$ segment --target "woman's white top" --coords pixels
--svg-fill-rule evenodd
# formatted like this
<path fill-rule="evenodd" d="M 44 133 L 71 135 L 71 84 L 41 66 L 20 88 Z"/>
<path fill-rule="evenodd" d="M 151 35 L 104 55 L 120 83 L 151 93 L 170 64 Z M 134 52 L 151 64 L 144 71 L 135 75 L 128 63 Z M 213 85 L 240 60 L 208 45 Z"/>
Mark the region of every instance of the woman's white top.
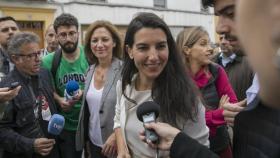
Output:
<path fill-rule="evenodd" d="M 121 85 L 121 81 L 118 81 L 117 86 L 117 98 L 116 111 L 114 121 L 114 128 L 121 128 L 122 134 L 125 139 L 125 142 L 129 150 L 132 157 L 135 158 L 155 158 L 156 151 L 148 146 L 140 140 L 139 136 L 139 132 L 144 129 L 143 123 L 138 120 L 136 114 L 137 107 L 142 103 L 146 101 L 152 101 L 151 94 L 151 90 L 141 91 L 136 90 L 134 85 L 135 75 L 132 81 L 132 84 L 127 86 L 125 92 L 129 98 L 135 100 L 137 104 L 135 104 L 127 100 L 122 94 Z M 196 122 L 188 121 L 184 124 L 183 132 L 187 134 L 194 139 L 195 139 L 202 144 L 209 147 L 209 143 L 208 139 L 209 135 L 209 130 L 206 125 L 205 116 L 205 109 L 201 102 L 198 105 L 198 114 L 196 120 Z M 160 157 L 169 157 L 169 152 L 164 151 L 160 151 Z"/>
<path fill-rule="evenodd" d="M 104 86 L 100 89 L 96 89 L 94 86 L 94 74 L 92 79 L 87 93 L 86 100 L 87 101 L 90 114 L 89 123 L 89 137 L 92 143 L 100 147 L 104 146 L 103 145 L 102 137 L 101 133 L 100 120 L 99 113 L 101 104 L 101 100 Z"/>

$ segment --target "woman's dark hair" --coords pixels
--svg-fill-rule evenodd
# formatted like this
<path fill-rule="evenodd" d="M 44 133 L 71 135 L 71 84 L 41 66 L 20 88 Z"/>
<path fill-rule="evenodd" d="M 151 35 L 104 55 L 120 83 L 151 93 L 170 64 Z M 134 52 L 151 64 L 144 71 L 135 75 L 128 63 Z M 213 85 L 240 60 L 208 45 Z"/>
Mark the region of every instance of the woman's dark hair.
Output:
<path fill-rule="evenodd" d="M 118 58 L 121 59 L 122 55 L 122 42 L 121 38 L 117 29 L 113 24 L 108 21 L 100 20 L 93 22 L 88 28 L 85 37 L 85 53 L 90 64 L 94 64 L 98 63 L 97 57 L 92 53 L 91 46 L 91 37 L 94 31 L 99 28 L 104 28 L 108 31 L 110 32 L 112 38 L 116 45 L 113 49 L 113 56 Z"/>
<path fill-rule="evenodd" d="M 160 105 L 160 116 L 163 121 L 168 123 L 178 128 L 182 128 L 182 123 L 190 119 L 190 120 L 194 121 L 197 114 L 198 108 L 197 106 L 198 102 L 197 91 L 195 87 L 193 82 L 186 72 L 179 54 L 176 49 L 176 45 L 171 33 L 168 27 L 165 22 L 156 15 L 152 13 L 140 13 L 131 21 L 128 27 L 125 38 L 124 45 L 124 66 L 122 72 L 122 92 L 128 100 L 133 101 L 132 99 L 128 98 L 125 93 L 125 89 L 127 85 L 131 83 L 133 75 L 139 71 L 134 64 L 134 60 L 130 58 L 127 51 L 127 47 L 132 48 L 134 43 L 134 36 L 140 29 L 144 28 L 161 29 L 166 34 L 169 52 L 169 57 L 166 65 L 161 74 L 157 77 L 153 83 L 152 90 L 152 97 L 154 101 Z"/>

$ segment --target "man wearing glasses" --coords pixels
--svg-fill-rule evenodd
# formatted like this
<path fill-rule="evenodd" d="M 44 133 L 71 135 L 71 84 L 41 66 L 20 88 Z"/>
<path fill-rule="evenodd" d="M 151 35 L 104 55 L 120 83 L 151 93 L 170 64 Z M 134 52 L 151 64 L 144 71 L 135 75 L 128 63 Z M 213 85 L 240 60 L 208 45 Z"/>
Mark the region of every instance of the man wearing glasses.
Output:
<path fill-rule="evenodd" d="M 51 115 L 57 111 L 53 97 L 53 88 L 51 84 L 51 76 L 49 72 L 40 68 L 41 62 L 39 44 L 39 37 L 33 33 L 23 32 L 15 35 L 9 42 L 8 49 L 8 53 L 15 66 L 14 70 L 9 73 L 0 83 L 0 87 L 11 87 L 15 83 L 19 83 L 21 88 L 17 96 L 8 102 L 8 106 L 5 106 L 3 117 L 0 121 L 0 144 L 4 151 L 4 157 L 15 158 L 19 157 L 24 158 L 35 158 L 43 156 L 54 158 L 58 158 L 58 151 L 55 147 L 54 149 L 55 139 L 48 139 L 48 135 L 47 128 Z"/>
<path fill-rule="evenodd" d="M 84 85 L 85 79 L 84 75 L 88 67 L 88 64 L 85 56 L 83 47 L 78 47 L 79 32 L 78 31 L 78 20 L 73 15 L 64 13 L 57 17 L 54 22 L 54 27 L 59 44 L 61 49 L 44 57 L 42 66 L 46 68 L 52 72 L 56 91 L 54 95 L 58 106 L 59 113 L 65 117 L 65 126 L 59 138 L 63 141 L 58 142 L 61 153 L 62 158 L 80 158 L 83 151 L 76 151 L 75 146 L 75 135 L 77 128 L 80 109 L 81 105 L 82 91 L 84 89 Z M 69 101 L 64 98 L 64 94 L 66 85 L 70 80 L 75 80 L 79 85 L 80 89 L 78 94 L 73 100 Z M 57 61 L 57 52 L 62 54 L 58 65 L 54 72 L 52 68 L 53 62 Z"/>

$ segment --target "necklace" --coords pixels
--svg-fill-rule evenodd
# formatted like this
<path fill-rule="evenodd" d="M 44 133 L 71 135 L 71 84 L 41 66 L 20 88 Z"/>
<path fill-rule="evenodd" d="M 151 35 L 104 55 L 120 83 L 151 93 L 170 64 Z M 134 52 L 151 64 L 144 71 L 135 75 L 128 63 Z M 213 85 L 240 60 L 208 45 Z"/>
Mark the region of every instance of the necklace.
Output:
<path fill-rule="evenodd" d="M 98 67 L 96 67 L 94 75 L 94 83 L 95 87 L 103 87 L 105 83 L 106 79 L 106 74 L 108 70 L 108 68 L 104 69 L 102 69 Z"/>

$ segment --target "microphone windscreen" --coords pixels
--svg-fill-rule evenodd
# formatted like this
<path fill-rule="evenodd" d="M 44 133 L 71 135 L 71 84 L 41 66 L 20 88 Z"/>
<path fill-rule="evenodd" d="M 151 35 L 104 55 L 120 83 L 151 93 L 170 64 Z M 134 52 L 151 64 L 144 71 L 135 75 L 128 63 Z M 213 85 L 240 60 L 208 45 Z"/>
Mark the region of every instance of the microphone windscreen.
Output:
<path fill-rule="evenodd" d="M 48 133 L 54 135 L 58 135 L 62 132 L 65 122 L 65 120 L 63 116 L 58 114 L 53 114 L 48 124 Z"/>
<path fill-rule="evenodd" d="M 143 120 L 142 116 L 146 114 L 154 112 L 156 117 L 157 118 L 159 114 L 160 108 L 160 106 L 156 103 L 153 101 L 146 101 L 148 102 L 144 102 L 138 106 L 136 113 L 138 118 L 142 123 L 143 121 Z"/>
<path fill-rule="evenodd" d="M 73 95 L 73 92 L 77 91 L 79 88 L 79 86 L 78 82 L 75 81 L 75 80 L 71 80 L 67 82 L 66 87 L 66 91 L 69 95 Z"/>

